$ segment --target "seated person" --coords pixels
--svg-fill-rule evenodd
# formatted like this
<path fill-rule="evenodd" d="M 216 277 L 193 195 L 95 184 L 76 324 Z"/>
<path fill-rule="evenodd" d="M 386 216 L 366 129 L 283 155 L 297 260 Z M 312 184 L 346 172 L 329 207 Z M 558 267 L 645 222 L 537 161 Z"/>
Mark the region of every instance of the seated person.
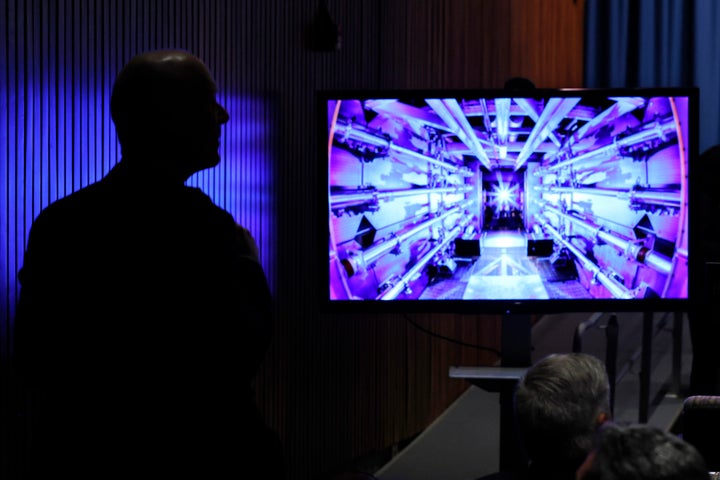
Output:
<path fill-rule="evenodd" d="M 596 445 L 577 472 L 576 480 L 709 480 L 709 476 L 704 459 L 693 446 L 673 434 L 645 424 L 621 426 L 609 423 L 600 429 Z"/>
<path fill-rule="evenodd" d="M 593 440 L 598 427 L 611 418 L 609 398 L 609 381 L 604 364 L 596 356 L 580 353 L 551 354 L 535 363 L 519 381 L 515 393 L 515 413 L 519 438 L 528 458 L 528 479 L 574 479 L 576 471 L 593 447 Z"/>

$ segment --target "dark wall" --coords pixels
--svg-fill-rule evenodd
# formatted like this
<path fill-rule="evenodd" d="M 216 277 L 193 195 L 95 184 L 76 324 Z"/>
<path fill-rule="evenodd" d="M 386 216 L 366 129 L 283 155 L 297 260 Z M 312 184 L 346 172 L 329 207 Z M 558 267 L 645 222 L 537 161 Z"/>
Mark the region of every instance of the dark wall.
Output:
<path fill-rule="evenodd" d="M 449 365 L 489 365 L 496 361 L 493 355 L 431 336 L 400 315 L 330 316 L 318 314 L 314 279 L 326 263 L 316 254 L 321 235 L 315 230 L 319 162 L 315 132 L 314 91 L 321 88 L 374 88 L 501 87 L 510 76 L 528 76 L 540 87 L 580 87 L 582 82 L 583 0 L 368 0 L 327 2 L 332 17 L 342 28 L 342 44 L 338 51 L 319 52 L 308 49 L 304 38 L 319 2 L 315 0 L 204 1 L 200 0 L 95 0 L 1 0 L 0 5 L 0 299 L 0 356 L 4 373 L 11 362 L 14 306 L 17 293 L 16 276 L 31 221 L 46 204 L 102 177 L 119 158 L 113 126 L 109 121 L 108 100 L 113 77 L 129 57 L 145 49 L 184 47 L 204 58 L 219 83 L 219 97 L 232 116 L 224 132 L 222 165 L 191 180 L 254 232 L 277 300 L 276 337 L 257 382 L 258 400 L 270 424 L 282 434 L 294 478 L 318 478 L 366 455 L 384 450 L 418 434 L 468 387 L 465 382 L 447 378 Z M 498 317 L 477 316 L 423 315 L 410 318 L 424 328 L 450 338 L 497 348 L 501 344 Z M 10 438 L 1 431 L 4 457 Z"/>

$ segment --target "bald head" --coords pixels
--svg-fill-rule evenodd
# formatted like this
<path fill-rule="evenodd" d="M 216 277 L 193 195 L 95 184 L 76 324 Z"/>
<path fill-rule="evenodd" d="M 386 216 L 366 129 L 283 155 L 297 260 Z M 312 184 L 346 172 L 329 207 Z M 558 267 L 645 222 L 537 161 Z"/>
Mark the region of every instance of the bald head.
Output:
<path fill-rule="evenodd" d="M 111 100 L 111 113 L 122 148 L 124 157 L 138 158 L 143 157 L 145 162 L 163 161 L 170 167 L 181 169 L 187 177 L 196 171 L 216 165 L 219 160 L 218 153 L 220 126 L 228 121 L 228 115 L 224 108 L 217 103 L 215 97 L 217 88 L 210 72 L 200 59 L 188 52 L 181 50 L 161 50 L 143 53 L 130 60 L 119 74 L 114 85 Z"/>

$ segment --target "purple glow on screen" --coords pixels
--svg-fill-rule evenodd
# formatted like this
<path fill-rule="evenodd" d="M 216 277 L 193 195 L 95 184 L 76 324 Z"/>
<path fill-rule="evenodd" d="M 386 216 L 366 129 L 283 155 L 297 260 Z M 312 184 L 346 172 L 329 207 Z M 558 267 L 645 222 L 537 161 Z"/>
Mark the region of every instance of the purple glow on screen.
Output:
<path fill-rule="evenodd" d="M 329 295 L 332 300 L 475 300 L 688 298 L 688 97 L 602 96 L 580 92 L 534 98 L 508 96 L 431 98 L 425 96 L 401 98 L 354 97 L 327 101 L 329 267 Z"/>

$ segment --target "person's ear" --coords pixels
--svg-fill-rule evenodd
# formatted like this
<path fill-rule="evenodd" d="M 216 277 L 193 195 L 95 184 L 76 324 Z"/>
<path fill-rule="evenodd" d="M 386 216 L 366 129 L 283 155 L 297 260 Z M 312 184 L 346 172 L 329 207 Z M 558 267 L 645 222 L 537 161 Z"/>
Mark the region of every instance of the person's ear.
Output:
<path fill-rule="evenodd" d="M 587 456 L 583 462 L 579 467 L 576 472 L 575 479 L 578 480 L 582 480 L 590 469 L 594 460 L 596 455 L 596 451 L 592 450 Z"/>
<path fill-rule="evenodd" d="M 606 412 L 601 412 L 598 416 L 596 422 L 597 420 L 597 426 L 600 426 L 607 422 L 610 418 L 609 414 Z"/>

